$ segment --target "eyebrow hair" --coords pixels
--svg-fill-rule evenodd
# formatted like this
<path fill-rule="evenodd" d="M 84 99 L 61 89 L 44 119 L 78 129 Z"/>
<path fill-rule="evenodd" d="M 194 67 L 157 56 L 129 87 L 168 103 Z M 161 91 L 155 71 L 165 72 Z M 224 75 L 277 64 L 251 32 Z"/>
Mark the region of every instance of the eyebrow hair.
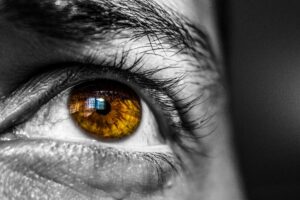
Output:
<path fill-rule="evenodd" d="M 170 48 L 177 49 L 179 53 L 192 55 L 197 59 L 215 60 L 208 35 L 204 31 L 170 8 L 161 5 L 151 0 L 3 0 L 0 4 L 0 12 L 9 20 L 19 24 L 37 32 L 57 39 L 68 40 L 79 42 L 91 42 L 95 41 L 108 42 L 115 38 L 123 38 L 139 39 L 146 36 L 152 48 L 153 42 L 170 44 Z M 164 47 L 155 47 L 159 49 Z"/>

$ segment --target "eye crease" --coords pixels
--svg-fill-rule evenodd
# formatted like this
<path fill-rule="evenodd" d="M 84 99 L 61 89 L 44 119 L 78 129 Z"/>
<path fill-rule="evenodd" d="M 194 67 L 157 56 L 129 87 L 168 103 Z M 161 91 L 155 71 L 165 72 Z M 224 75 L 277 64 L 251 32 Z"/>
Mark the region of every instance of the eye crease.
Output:
<path fill-rule="evenodd" d="M 71 91 L 69 99 L 69 111 L 75 123 L 89 135 L 98 139 L 121 139 L 134 133 L 136 129 L 139 125 L 141 120 L 141 108 L 140 99 L 134 91 L 125 85 L 115 81 L 105 80 L 97 80 L 91 82 L 80 84 Z"/>

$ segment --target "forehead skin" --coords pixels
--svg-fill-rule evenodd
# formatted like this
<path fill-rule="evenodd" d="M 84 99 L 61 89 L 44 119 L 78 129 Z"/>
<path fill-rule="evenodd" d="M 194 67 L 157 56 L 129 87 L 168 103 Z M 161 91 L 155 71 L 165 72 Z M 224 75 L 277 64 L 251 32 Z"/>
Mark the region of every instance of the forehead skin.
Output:
<path fill-rule="evenodd" d="M 33 32 L 22 30 L 22 28 L 16 26 L 0 16 L 0 45 L 1 43 L 0 56 L 1 63 L 0 70 L 0 97 L 6 95 L 23 81 L 24 77 L 30 76 L 30 70 L 36 69 L 44 64 L 55 61 L 58 62 L 72 60 L 72 55 L 65 51 L 63 46 L 58 43 L 49 43 L 48 40 L 42 40 Z M 238 180 L 235 167 L 234 160 L 230 144 L 230 136 L 227 113 L 222 109 L 222 111 L 215 117 L 218 122 L 218 127 L 213 135 L 205 139 L 205 143 L 212 149 L 213 158 L 209 160 L 210 164 L 207 167 L 204 172 L 196 165 L 191 167 L 191 172 L 190 185 L 186 188 L 178 188 L 178 191 L 172 195 L 171 199 L 184 195 L 189 199 L 199 199 L 199 193 L 204 199 L 211 200 L 218 199 L 227 200 L 237 200 L 242 199 Z M 213 50 L 217 57 L 221 57 L 215 21 L 215 11 L 213 5 L 214 2 L 210 0 L 157 0 L 157 3 L 163 5 L 162 2 L 188 18 L 191 21 L 206 32 L 210 38 Z M 208 178 L 201 181 L 202 173 L 206 173 Z M 85 51 L 82 46 L 79 51 Z M 200 185 L 202 189 L 199 191 Z"/>
<path fill-rule="evenodd" d="M 218 35 L 218 30 L 216 26 L 216 1 L 214 0 L 166 0 L 168 1 L 163 1 L 165 4 L 173 8 L 177 11 L 181 13 L 199 27 L 203 27 L 208 34 L 211 40 L 212 45 L 216 54 L 220 54 L 219 49 L 219 43 L 217 35 Z"/>

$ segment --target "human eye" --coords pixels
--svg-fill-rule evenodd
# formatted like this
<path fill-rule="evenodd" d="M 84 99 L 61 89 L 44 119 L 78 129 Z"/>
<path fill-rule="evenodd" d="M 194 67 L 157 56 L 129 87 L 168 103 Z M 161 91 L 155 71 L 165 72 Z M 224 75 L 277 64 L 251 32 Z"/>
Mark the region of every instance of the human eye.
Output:
<path fill-rule="evenodd" d="M 35 171 L 39 176 L 52 178 L 57 182 L 69 185 L 71 180 L 76 179 L 72 184 L 86 193 L 87 188 L 80 183 L 93 182 L 94 186 L 104 190 L 110 195 L 147 195 L 160 191 L 182 172 L 182 165 L 177 153 L 172 149 L 176 145 L 181 149 L 185 148 L 180 141 L 189 136 L 186 127 L 182 127 L 182 121 L 180 111 L 184 111 L 185 107 L 175 102 L 175 91 L 171 92 L 170 86 L 178 84 L 180 79 L 161 80 L 153 78 L 154 74 L 162 71 L 151 71 L 143 69 L 141 60 L 137 59 L 131 66 L 126 68 L 124 63 L 113 62 L 115 66 L 109 66 L 109 63 L 94 64 L 90 61 L 83 63 L 76 62 L 55 64 L 59 69 L 43 73 L 31 79 L 13 92 L 6 102 L 4 111 L 7 115 L 1 125 L 1 139 L 8 150 L 13 145 L 14 152 L 13 156 L 18 159 L 18 163 L 23 163 L 23 170 L 28 169 Z M 55 166 L 50 170 L 43 170 L 50 166 Z M 8 152 L 5 159 L 11 158 Z M 187 102 L 188 106 L 193 102 Z"/>
<path fill-rule="evenodd" d="M 103 66 L 108 64 L 101 64 L 102 66 L 96 66 L 90 63 L 73 63 L 74 67 L 69 67 L 54 71 L 30 81 L 30 85 L 25 89 L 19 89 L 23 94 L 15 93 L 20 97 L 28 96 L 28 99 L 24 99 L 23 112 L 30 117 L 30 123 L 24 123 L 17 128 L 14 133 L 20 136 L 32 138 L 33 137 L 41 137 L 62 138 L 66 136 L 59 134 L 55 134 L 55 130 L 69 130 L 73 135 L 72 139 L 80 136 L 79 132 L 85 132 L 90 133 L 91 138 L 106 141 L 117 141 L 128 137 L 128 141 L 133 140 L 136 134 L 140 139 L 144 139 L 134 132 L 143 132 L 143 136 L 149 142 L 155 139 L 156 143 L 163 138 L 170 137 L 165 130 L 158 134 L 158 129 L 165 125 L 158 126 L 154 114 L 159 118 L 168 118 L 170 126 L 180 125 L 180 118 L 173 100 L 170 96 L 168 87 L 174 84 L 180 80 L 175 79 L 169 80 L 154 80 L 147 76 L 154 73 L 149 71 L 145 72 L 143 69 L 135 70 L 142 64 L 137 61 L 130 67 L 130 71 L 121 69 L 123 64 L 107 67 Z M 41 88 L 45 89 L 39 97 L 35 91 L 32 100 L 28 93 L 32 93 L 32 90 L 39 90 Z M 45 104 L 36 115 L 33 111 L 40 106 L 34 103 Z M 18 113 L 18 116 L 13 116 L 17 119 L 25 114 Z M 99 111 L 103 105 L 103 114 Z M 158 120 L 161 125 L 161 120 L 166 123 L 164 119 Z M 21 118 L 19 123 L 25 120 Z M 153 134 L 157 137 L 151 138 Z M 100 130 L 104 128 L 106 132 Z M 160 134 L 161 139 L 157 139 Z M 149 134 L 145 133 L 146 130 Z"/>

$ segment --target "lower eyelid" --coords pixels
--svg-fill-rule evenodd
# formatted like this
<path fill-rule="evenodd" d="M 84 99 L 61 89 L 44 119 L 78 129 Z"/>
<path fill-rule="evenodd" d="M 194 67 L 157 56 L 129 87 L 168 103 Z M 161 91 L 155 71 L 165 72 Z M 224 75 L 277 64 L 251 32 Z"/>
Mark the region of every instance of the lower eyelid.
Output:
<path fill-rule="evenodd" d="M 151 193 L 162 189 L 167 183 L 179 170 L 179 165 L 174 157 L 169 154 L 159 153 L 125 152 L 119 151 L 113 148 L 102 148 L 94 146 L 88 146 L 77 144 L 53 141 L 45 140 L 27 141 L 22 140 L 3 143 L 0 153 L 2 161 L 7 161 L 8 164 L 16 168 L 14 170 L 18 171 L 27 169 L 33 171 L 40 176 L 45 177 L 56 182 L 74 187 L 82 187 L 82 184 L 108 192 L 112 192 L 128 191 L 136 193 Z M 15 160 L 16 163 L 11 163 L 11 160 Z"/>

